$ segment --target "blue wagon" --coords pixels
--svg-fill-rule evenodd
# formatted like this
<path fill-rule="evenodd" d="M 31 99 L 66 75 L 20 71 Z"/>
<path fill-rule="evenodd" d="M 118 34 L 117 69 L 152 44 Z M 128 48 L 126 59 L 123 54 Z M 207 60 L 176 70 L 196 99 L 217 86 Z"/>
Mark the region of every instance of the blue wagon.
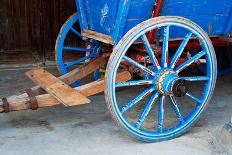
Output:
<path fill-rule="evenodd" d="M 56 58 L 58 67 L 62 74 L 66 74 L 71 69 L 93 59 L 100 55 L 109 54 L 105 77 L 106 81 L 105 91 L 105 95 L 107 106 L 117 124 L 130 134 L 140 140 L 150 142 L 160 140 L 167 140 L 179 136 L 188 130 L 200 116 L 206 107 L 212 96 L 216 81 L 217 73 L 217 62 L 213 44 L 224 45 L 229 44 L 232 27 L 232 0 L 206 0 L 202 1 L 190 0 L 101 0 L 76 0 L 77 12 L 69 18 L 62 28 L 58 37 L 56 45 Z M 116 82 L 116 74 L 123 70 L 128 70 L 137 77 L 130 81 L 121 83 Z M 140 93 L 129 101 L 121 100 L 126 93 L 122 93 L 122 87 L 131 91 L 140 89 Z M 202 74 L 185 72 L 190 68 L 195 66 L 200 66 L 204 70 Z M 66 60 L 66 55 L 70 52 L 81 53 L 81 57 Z M 99 79 L 104 68 L 104 65 L 94 72 L 94 80 Z M 172 113 L 177 116 L 175 120 L 168 120 L 168 115 Z M 193 85 L 198 87 L 198 91 L 192 91 L 187 85 Z M 184 111 L 179 107 L 190 106 L 189 111 Z M 140 105 L 140 115 L 137 116 L 136 107 Z M 83 80 L 74 83 L 73 86 L 81 84 Z"/>

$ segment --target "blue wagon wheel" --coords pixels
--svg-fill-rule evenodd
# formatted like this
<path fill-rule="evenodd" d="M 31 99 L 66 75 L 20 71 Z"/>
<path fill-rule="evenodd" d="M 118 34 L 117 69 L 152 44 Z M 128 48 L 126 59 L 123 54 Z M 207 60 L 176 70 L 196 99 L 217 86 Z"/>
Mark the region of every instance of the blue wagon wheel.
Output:
<path fill-rule="evenodd" d="M 68 19 L 62 27 L 60 31 L 57 39 L 55 49 L 56 53 L 56 62 L 59 70 L 62 74 L 66 74 L 67 73 L 73 68 L 86 62 L 91 60 L 93 58 L 97 57 L 99 53 L 100 46 L 97 41 L 93 41 L 83 37 L 80 32 L 79 21 L 77 13 L 75 13 Z M 94 74 L 94 79 L 96 80 L 100 78 L 100 75 L 99 70 L 96 70 Z M 76 82 L 71 85 L 74 87 L 80 85 L 80 81 L 76 81 Z"/>
<path fill-rule="evenodd" d="M 199 117 L 205 108 L 211 97 L 216 83 L 217 67 L 216 59 L 214 49 L 208 35 L 196 24 L 182 17 L 158 17 L 146 21 L 131 29 L 122 39 L 114 49 L 109 61 L 106 73 L 106 83 L 105 96 L 108 107 L 114 119 L 117 123 L 131 135 L 141 140 L 150 142 L 171 139 L 180 135 L 187 131 Z M 142 80 L 119 83 L 115 81 L 116 76 L 119 71 L 119 66 L 122 61 L 126 61 L 148 75 Z M 131 50 L 130 46 L 135 46 L 134 42 L 140 40 L 146 50 L 152 65 L 150 66 L 145 66 L 134 59 L 129 57 Z M 185 49 L 191 37 L 198 39 L 202 47 L 201 51 L 194 55 L 184 62 L 180 63 L 178 61 Z M 202 57 L 206 59 L 207 73 L 201 76 L 197 75 L 191 75 L 184 73 L 185 69 Z M 160 55 L 155 52 L 153 46 L 151 46 L 147 38 L 147 33 L 152 30 L 160 30 L 161 38 L 162 51 Z M 178 49 L 175 53 L 170 53 L 168 47 L 169 41 L 173 34 L 174 29 L 176 33 L 176 29 L 180 29 L 183 34 L 184 31 L 184 38 Z M 136 92 L 137 96 L 125 102 L 128 97 L 124 98 L 125 94 L 121 91 L 120 87 L 124 87 L 124 91 L 128 90 L 127 95 Z M 192 85 L 188 89 L 187 85 Z M 192 87 L 198 88 L 193 90 Z"/>

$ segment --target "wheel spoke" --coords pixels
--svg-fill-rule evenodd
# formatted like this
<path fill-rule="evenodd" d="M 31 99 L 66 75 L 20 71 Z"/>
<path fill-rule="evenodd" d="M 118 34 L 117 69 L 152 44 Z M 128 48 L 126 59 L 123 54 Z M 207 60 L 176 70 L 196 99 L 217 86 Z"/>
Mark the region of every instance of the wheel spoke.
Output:
<path fill-rule="evenodd" d="M 158 116 L 158 132 L 163 132 L 164 118 L 164 111 L 165 97 L 164 95 L 160 95 L 159 97 L 159 101 Z"/>
<path fill-rule="evenodd" d="M 82 52 L 92 52 L 92 49 L 80 48 L 74 47 L 66 46 L 62 48 L 64 49 L 63 50 L 75 51 Z"/>
<path fill-rule="evenodd" d="M 173 97 L 175 96 L 170 96 L 171 102 L 172 107 L 177 116 L 179 121 L 183 124 L 185 122 L 179 109 L 175 98 Z"/>
<path fill-rule="evenodd" d="M 150 85 L 154 83 L 154 81 L 152 80 L 139 80 L 137 81 L 132 81 L 124 82 L 116 83 L 115 86 L 116 88 L 121 87 L 135 86 L 142 85 Z"/>
<path fill-rule="evenodd" d="M 90 54 L 90 55 L 83 57 L 75 61 L 69 63 L 64 66 L 67 68 L 72 67 L 72 66 L 80 64 L 80 63 L 85 61 L 91 58 L 95 57 L 95 54 Z"/>
<path fill-rule="evenodd" d="M 201 51 L 201 52 L 192 57 L 188 60 L 174 69 L 174 72 L 175 70 L 178 74 L 180 72 L 189 66 L 194 62 L 206 54 L 206 52 L 205 51 Z"/>
<path fill-rule="evenodd" d="M 144 98 L 150 94 L 154 91 L 154 87 L 152 86 L 150 87 L 145 90 L 140 94 L 124 106 L 122 107 L 120 111 L 122 112 L 120 113 L 123 113 L 127 111 L 128 110 L 137 103 Z"/>
<path fill-rule="evenodd" d="M 168 57 L 168 48 L 169 34 L 169 26 L 165 27 L 164 30 L 163 43 L 162 50 L 161 65 L 162 68 L 167 67 L 167 63 L 168 59 L 167 61 Z"/>
<path fill-rule="evenodd" d="M 195 101 L 199 104 L 203 103 L 202 102 L 201 100 L 189 93 L 186 93 L 186 95 Z"/>
<path fill-rule="evenodd" d="M 124 56 L 124 59 L 135 66 L 148 73 L 149 73 L 149 74 L 154 76 L 156 74 L 154 72 L 142 65 L 137 62 L 126 56 Z"/>
<path fill-rule="evenodd" d="M 142 34 L 142 39 L 144 43 L 149 56 L 153 64 L 156 68 L 158 70 L 160 70 L 160 66 L 157 59 L 156 58 L 150 44 L 145 34 L 143 36 Z"/>
<path fill-rule="evenodd" d="M 71 31 L 79 37 L 90 45 L 94 45 L 86 39 L 84 39 L 82 35 L 74 28 L 72 26 Z"/>
<path fill-rule="evenodd" d="M 140 129 L 142 125 L 149 113 L 152 107 L 152 106 L 157 98 L 158 98 L 159 93 L 157 91 L 155 94 L 154 92 L 147 104 L 143 112 L 140 117 L 135 126 L 136 128 Z"/>
<path fill-rule="evenodd" d="M 193 76 L 191 77 L 180 77 L 183 79 L 187 81 L 208 81 L 210 78 L 206 76 Z"/>
<path fill-rule="evenodd" d="M 170 63 L 169 67 L 173 69 L 175 66 L 179 58 L 184 50 L 184 49 L 188 43 L 191 37 L 192 37 L 192 33 L 188 33 L 185 37 L 178 49 L 172 59 Z"/>
<path fill-rule="evenodd" d="M 71 30 L 72 32 L 82 39 L 82 35 L 75 29 L 72 27 Z"/>

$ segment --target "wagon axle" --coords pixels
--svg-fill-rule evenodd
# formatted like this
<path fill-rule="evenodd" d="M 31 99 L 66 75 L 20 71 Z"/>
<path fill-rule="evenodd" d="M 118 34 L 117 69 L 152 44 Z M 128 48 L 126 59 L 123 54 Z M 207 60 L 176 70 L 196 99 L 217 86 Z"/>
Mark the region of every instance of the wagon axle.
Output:
<path fill-rule="evenodd" d="M 177 82 L 176 80 L 172 88 L 173 95 L 177 97 L 181 97 L 185 96 L 188 91 L 188 87 L 186 85 L 186 81 L 182 79 L 178 79 Z"/>
<path fill-rule="evenodd" d="M 160 94 L 167 95 L 173 95 L 176 97 L 182 97 L 186 95 L 187 91 L 186 81 L 185 80 L 180 78 L 177 73 L 172 70 L 168 69 L 163 69 L 165 70 L 156 71 L 155 77 L 149 76 L 149 78 L 153 79 L 154 86 L 157 91 L 159 91 Z"/>

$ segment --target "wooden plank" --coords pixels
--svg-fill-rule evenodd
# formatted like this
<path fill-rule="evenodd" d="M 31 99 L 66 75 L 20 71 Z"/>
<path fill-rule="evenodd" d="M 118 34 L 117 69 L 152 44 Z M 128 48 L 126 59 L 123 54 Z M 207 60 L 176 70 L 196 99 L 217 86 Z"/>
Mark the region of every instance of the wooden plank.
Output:
<path fill-rule="evenodd" d="M 100 33 L 94 31 L 88 30 L 82 30 L 81 32 L 83 36 L 89 38 L 97 40 L 102 42 L 108 44 L 114 45 L 114 42 L 111 36 Z"/>
<path fill-rule="evenodd" d="M 88 97 L 103 92 L 105 88 L 104 84 L 105 82 L 105 80 L 99 80 L 80 87 L 75 88 L 78 92 Z M 25 110 L 30 109 L 30 104 L 27 104 L 30 102 L 28 97 L 26 93 L 16 96 L 12 96 L 7 98 L 10 105 L 10 110 L 13 111 Z M 40 95 L 36 96 L 39 108 L 41 108 L 53 106 L 60 105 L 60 102 L 50 94 L 42 94 L 44 95 Z M 120 73 L 117 76 L 117 82 L 125 82 L 130 80 L 131 78 L 131 74 L 127 71 Z M 3 104 L 0 100 L 0 113 L 4 112 L 2 105 Z"/>
<path fill-rule="evenodd" d="M 99 66 L 104 65 L 106 62 L 106 60 L 104 55 L 101 56 L 96 58 L 92 60 L 87 64 L 75 69 L 64 75 L 57 78 L 69 85 L 80 79 L 81 79 L 89 75 L 99 68 Z M 36 86 L 32 88 L 33 92 L 37 95 L 43 94 L 47 93 L 41 88 L 42 87 Z"/>
<path fill-rule="evenodd" d="M 101 81 L 96 81 L 82 86 L 77 88 L 78 91 L 81 92 L 82 92 L 82 94 L 86 96 L 90 96 L 103 92 L 105 88 L 105 81 L 103 80 L 99 80 Z M 117 76 L 116 81 L 119 82 L 123 82 L 128 81 L 132 78 L 130 72 L 126 71 L 125 72 L 119 73 Z"/>
<path fill-rule="evenodd" d="M 38 69 L 34 69 L 30 71 L 26 72 L 26 75 L 32 80 L 45 90 L 47 92 L 57 99 L 58 101 L 62 103 L 66 106 L 74 106 L 83 104 L 90 103 L 90 101 L 88 98 L 72 88 L 63 82 L 61 81 L 51 74 L 43 69 L 39 68 Z"/>
<path fill-rule="evenodd" d="M 1 52 L 6 51 L 12 59 L 6 59 L 3 61 L 2 56 L 5 56 L 0 52 L 0 62 L 7 64 L 13 63 L 14 64 L 22 63 L 33 64 L 39 62 L 45 58 L 55 60 L 52 56 L 54 52 L 55 39 L 61 27 L 68 18 L 72 13 L 76 12 L 76 6 L 74 0 L 68 1 L 70 0 L 0 0 L 0 42 Z M 76 39 L 68 39 L 68 44 L 74 42 L 72 41 Z M 75 41 L 76 45 L 81 45 L 81 42 Z M 17 52 L 17 56 L 13 54 Z M 32 53 L 29 55 L 26 53 Z M 22 58 L 25 61 L 21 61 Z"/>
<path fill-rule="evenodd" d="M 100 68 L 100 66 L 105 64 L 106 62 L 106 56 L 102 55 L 104 56 L 101 56 L 95 59 L 91 60 L 91 61 L 88 65 L 80 67 L 71 71 L 68 73 L 58 78 L 62 81 L 69 85 L 70 85 L 76 81 L 85 77 L 92 73 L 96 70 Z"/>

